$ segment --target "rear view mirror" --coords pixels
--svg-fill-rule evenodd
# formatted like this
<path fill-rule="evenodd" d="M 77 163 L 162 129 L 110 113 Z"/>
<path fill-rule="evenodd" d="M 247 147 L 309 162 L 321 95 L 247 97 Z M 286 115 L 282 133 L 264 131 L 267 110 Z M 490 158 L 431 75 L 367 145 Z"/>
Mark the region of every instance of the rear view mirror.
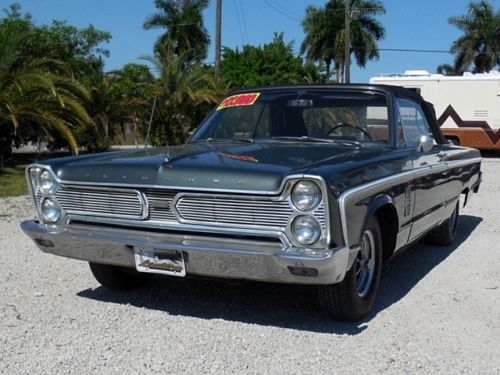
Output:
<path fill-rule="evenodd" d="M 434 146 L 434 140 L 432 136 L 430 135 L 422 135 L 419 139 L 418 147 L 418 151 L 423 152 L 427 152 L 431 150 Z"/>
<path fill-rule="evenodd" d="M 313 101 L 309 99 L 295 99 L 293 100 L 288 100 L 286 104 L 287 107 L 313 107 Z"/>

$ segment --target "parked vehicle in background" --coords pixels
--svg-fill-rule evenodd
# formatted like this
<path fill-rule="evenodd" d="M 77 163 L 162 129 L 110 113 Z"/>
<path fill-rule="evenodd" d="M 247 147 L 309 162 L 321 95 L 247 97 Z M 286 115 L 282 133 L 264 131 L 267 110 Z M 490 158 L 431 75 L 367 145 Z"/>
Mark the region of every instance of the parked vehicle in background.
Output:
<path fill-rule="evenodd" d="M 371 78 L 370 82 L 374 84 L 384 84 L 401 86 L 415 90 L 426 100 L 434 105 L 437 117 L 437 122 L 446 138 L 456 144 L 483 150 L 500 150 L 500 72 L 495 71 L 479 74 L 466 73 L 462 76 L 446 76 L 439 74 L 431 74 L 426 71 L 407 71 L 403 74 L 389 74 Z"/>
<path fill-rule="evenodd" d="M 417 94 L 404 88 L 372 85 L 295 85 L 234 90 L 203 122 L 187 144 L 181 146 L 118 152 L 50 160 L 27 167 L 27 174 L 39 220 L 22 222 L 21 228 L 45 252 L 88 261 L 95 277 L 103 286 L 113 289 L 131 289 L 144 284 L 152 273 L 181 277 L 195 275 L 220 278 L 317 285 L 320 303 L 327 314 L 340 320 L 358 320 L 369 312 L 375 301 L 383 263 L 397 251 L 428 235 L 438 244 L 447 245 L 454 241 L 459 229 L 460 195 L 467 197 L 478 190 L 481 180 L 479 150 L 448 144 L 437 126 L 431 106 Z"/>

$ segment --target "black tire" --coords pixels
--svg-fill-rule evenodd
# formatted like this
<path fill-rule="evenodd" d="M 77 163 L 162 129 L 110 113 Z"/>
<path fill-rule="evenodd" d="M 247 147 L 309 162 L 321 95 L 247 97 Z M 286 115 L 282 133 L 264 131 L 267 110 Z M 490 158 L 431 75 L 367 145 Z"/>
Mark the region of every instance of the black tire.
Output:
<path fill-rule="evenodd" d="M 128 268 L 89 262 L 89 265 L 92 273 L 96 280 L 103 286 L 109 289 L 122 291 L 131 290 L 147 285 L 150 282 L 152 275 L 141 273 L 132 268 Z"/>
<path fill-rule="evenodd" d="M 459 201 L 458 201 L 453 212 L 450 217 L 446 220 L 439 226 L 430 233 L 428 237 L 429 241 L 437 245 L 443 246 L 447 246 L 453 243 L 457 236 L 460 219 L 459 205 Z"/>
<path fill-rule="evenodd" d="M 371 309 L 374 303 L 380 281 L 382 262 L 382 237 L 380 227 L 376 218 L 372 217 L 363 232 L 362 243 L 362 247 L 355 262 L 347 272 L 343 281 L 339 283 L 330 285 L 323 285 L 319 287 L 319 302 L 324 312 L 330 317 L 336 320 L 349 321 L 357 321 L 366 315 Z M 369 282 L 365 285 L 362 281 L 361 276 L 363 272 L 370 272 L 363 269 L 362 265 L 363 259 L 367 252 L 366 240 L 370 241 L 371 245 L 374 250 L 370 257 L 374 262 L 373 269 L 373 273 Z"/>

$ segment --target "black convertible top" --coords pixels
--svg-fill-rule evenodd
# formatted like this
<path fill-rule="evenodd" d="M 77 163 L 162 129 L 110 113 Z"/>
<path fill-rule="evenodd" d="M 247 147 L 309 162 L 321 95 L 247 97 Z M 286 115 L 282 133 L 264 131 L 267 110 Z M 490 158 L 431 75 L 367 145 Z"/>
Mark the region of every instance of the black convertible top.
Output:
<path fill-rule="evenodd" d="M 284 90 L 310 89 L 323 90 L 336 90 L 340 89 L 342 90 L 365 91 L 377 91 L 388 94 L 392 94 L 398 97 L 409 98 L 425 104 L 424 100 L 416 91 L 399 86 L 395 86 L 379 84 L 338 84 L 330 83 L 328 84 L 298 84 L 280 85 L 258 86 L 239 88 L 231 90 L 228 95 L 258 91 L 260 92 Z"/>

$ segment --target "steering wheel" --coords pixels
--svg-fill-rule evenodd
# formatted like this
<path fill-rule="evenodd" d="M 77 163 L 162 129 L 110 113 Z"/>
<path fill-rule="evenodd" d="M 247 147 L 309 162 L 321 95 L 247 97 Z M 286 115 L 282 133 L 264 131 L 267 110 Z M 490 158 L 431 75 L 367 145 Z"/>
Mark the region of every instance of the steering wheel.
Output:
<path fill-rule="evenodd" d="M 373 139 L 371 135 L 365 130 L 362 128 L 358 126 L 346 123 L 339 123 L 339 124 L 333 127 L 328 131 L 327 136 L 330 136 L 333 131 L 340 128 L 350 128 L 351 130 L 355 130 L 361 132 L 365 136 L 371 141 L 373 141 Z"/>

